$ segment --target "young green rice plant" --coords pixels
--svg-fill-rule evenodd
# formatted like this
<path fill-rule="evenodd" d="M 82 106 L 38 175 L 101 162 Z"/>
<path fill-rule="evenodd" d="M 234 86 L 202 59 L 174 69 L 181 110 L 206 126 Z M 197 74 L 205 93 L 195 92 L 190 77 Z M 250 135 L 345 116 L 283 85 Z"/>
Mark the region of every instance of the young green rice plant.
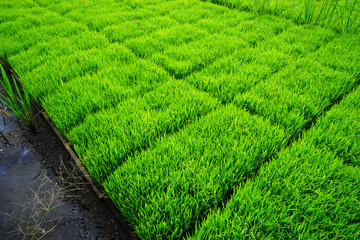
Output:
<path fill-rule="evenodd" d="M 303 17 L 302 17 L 304 22 L 310 24 L 320 24 L 326 26 L 332 26 L 334 21 L 335 21 L 336 16 L 335 14 L 338 9 L 338 5 L 339 1 L 337 0 L 322 0 L 319 6 L 315 1 L 311 0 L 305 0 L 303 6 Z M 300 14 L 301 16 L 301 12 L 300 10 Z"/>
<path fill-rule="evenodd" d="M 280 128 L 271 126 L 269 121 L 250 114 L 229 104 L 225 107 L 221 107 L 204 116 L 194 123 L 189 125 L 177 134 L 168 135 L 146 150 L 135 154 L 127 159 L 126 163 L 118 168 L 103 184 L 110 196 L 132 225 L 141 239 L 181 239 L 193 230 L 194 226 L 200 223 L 210 210 L 218 206 L 229 197 L 234 187 L 240 184 L 276 153 L 284 144 L 284 132 Z"/>
<path fill-rule="evenodd" d="M 315 1 L 309 0 L 305 0 L 304 3 L 303 13 L 305 21 L 308 23 L 312 21 L 313 16 L 314 2 Z"/>
<path fill-rule="evenodd" d="M 293 1 L 289 0 L 250 0 L 246 1 L 236 0 L 202 0 L 204 1 L 208 1 L 231 8 L 235 8 L 241 11 L 247 11 L 259 14 L 268 14 L 285 17 L 292 20 L 298 24 L 317 24 L 327 28 L 333 29 L 339 32 L 358 32 L 360 25 L 360 5 L 358 0 L 348 0 L 344 1 L 334 0 L 297 0 Z"/>
<path fill-rule="evenodd" d="M 324 19 L 326 22 L 330 23 L 332 20 L 334 16 L 335 10 L 337 9 L 338 5 L 338 1 L 322 1 L 321 5 L 320 6 L 315 13 L 313 20 L 313 21 L 318 22 L 319 22 Z"/>
<path fill-rule="evenodd" d="M 357 82 L 355 78 L 348 74 L 325 67 L 310 58 L 306 58 L 289 65 L 263 82 L 261 82 L 249 91 L 239 95 L 234 98 L 235 105 L 245 108 L 254 113 L 270 119 L 273 124 L 279 124 L 285 127 L 287 133 L 292 138 L 297 136 L 307 127 L 327 108 L 331 107 L 342 95 L 347 93 Z"/>
<path fill-rule="evenodd" d="M 156 89 L 136 98 L 130 98 L 125 101 L 120 102 L 116 107 L 99 111 L 95 114 L 86 118 L 83 123 L 72 129 L 67 135 L 88 171 L 95 180 L 100 183 L 104 181 L 110 173 L 124 162 L 136 151 L 148 148 L 162 136 L 180 131 L 183 127 L 216 108 L 218 102 L 210 97 L 205 93 L 199 91 L 190 85 L 181 81 L 171 80 Z"/>
<path fill-rule="evenodd" d="M 311 57 L 315 59 L 322 64 L 342 72 L 346 72 L 354 76 L 355 78 L 360 79 L 360 55 L 358 54 L 360 50 L 360 34 L 342 34 L 325 46 L 314 52 Z"/>
<path fill-rule="evenodd" d="M 35 132 L 36 130 L 34 122 L 36 115 L 33 115 L 31 108 L 31 104 L 30 100 L 29 95 L 26 90 L 23 90 L 23 97 L 14 77 L 12 77 L 13 83 L 15 90 L 15 92 L 13 88 L 10 81 L 5 72 L 4 68 L 0 65 L 2 77 L 1 84 L 8 95 L 0 93 L 1 98 L 2 98 L 5 105 L 5 108 L 0 109 L 2 113 L 16 116 L 20 118 L 23 122 L 31 131 Z M 10 113 L 8 109 L 12 111 Z"/>
<path fill-rule="evenodd" d="M 255 239 L 264 239 L 270 236 L 278 238 L 297 238 L 312 239 L 321 236 L 325 239 L 359 238 L 359 232 L 358 218 L 360 210 L 358 205 L 359 193 L 359 163 L 360 149 L 358 145 L 360 128 L 358 122 L 360 105 L 358 100 L 360 95 L 360 88 L 357 88 L 323 117 L 308 131 L 304 134 L 303 138 L 293 144 L 291 148 L 284 149 L 280 152 L 279 156 L 261 168 L 257 176 L 238 188 L 223 210 L 213 211 L 197 230 L 191 239 L 206 239 L 213 235 L 220 239 L 227 239 L 242 238 L 250 234 Z"/>
<path fill-rule="evenodd" d="M 253 12 L 260 14 L 263 14 L 269 10 L 270 0 L 255 0 L 254 2 L 253 0 L 253 5 L 251 7 Z"/>
<path fill-rule="evenodd" d="M 345 15 L 346 16 L 341 19 L 345 20 L 344 24 L 343 25 L 343 29 L 341 29 L 345 32 L 357 32 L 360 27 L 360 19 L 359 21 L 360 15 L 360 5 L 358 0 L 351 0 L 347 2 L 343 11 L 343 15 Z"/>
<path fill-rule="evenodd" d="M 344 164 L 360 167 L 360 126 L 359 122 L 360 116 L 360 103 L 358 100 L 360 96 L 360 89 L 358 86 L 354 91 L 347 95 L 339 104 L 335 106 L 322 118 L 320 118 L 316 125 L 307 132 L 307 141 L 321 148 L 327 149 L 335 153 L 335 155 L 341 158 Z"/>
<path fill-rule="evenodd" d="M 231 199 L 222 210 L 213 211 L 189 240 L 202 239 L 224 239 L 358 239 L 360 235 L 359 228 L 359 220 L 360 208 L 358 202 L 360 195 L 359 187 L 360 181 L 359 168 L 343 165 L 341 160 L 331 152 L 317 148 L 305 141 L 301 141 L 281 153 L 279 157 L 261 168 L 257 177 L 247 182 L 236 190 Z"/>

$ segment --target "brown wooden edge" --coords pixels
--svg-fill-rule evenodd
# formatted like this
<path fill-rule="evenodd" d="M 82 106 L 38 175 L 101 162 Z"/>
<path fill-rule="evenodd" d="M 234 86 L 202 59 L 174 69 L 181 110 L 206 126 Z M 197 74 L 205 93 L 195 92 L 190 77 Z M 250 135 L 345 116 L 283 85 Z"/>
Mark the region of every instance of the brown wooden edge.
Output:
<path fill-rule="evenodd" d="M 95 183 L 87 171 L 82 164 L 79 158 L 75 152 L 71 145 L 67 140 L 60 132 L 55 125 L 51 120 L 46 112 L 29 96 L 31 102 L 38 112 L 41 112 L 42 115 L 47 122 L 56 134 L 80 170 L 88 182 L 99 199 L 103 199 L 107 205 L 113 213 L 132 240 L 140 240 L 140 238 L 135 234 L 133 230 L 126 221 L 120 212 L 114 204 L 106 194 L 99 190 Z M 10 66 L 9 64 L 0 59 L 0 63 L 8 70 L 9 70 L 14 77 L 17 82 L 22 86 L 18 76 L 15 72 Z"/>

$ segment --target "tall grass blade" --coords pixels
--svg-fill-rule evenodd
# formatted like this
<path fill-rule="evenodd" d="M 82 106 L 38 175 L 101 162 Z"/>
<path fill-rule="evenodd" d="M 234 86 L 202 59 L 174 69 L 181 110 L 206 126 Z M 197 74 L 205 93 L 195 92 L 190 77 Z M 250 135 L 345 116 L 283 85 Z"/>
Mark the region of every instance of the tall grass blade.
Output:
<path fill-rule="evenodd" d="M 32 114 L 30 98 L 26 90 L 23 90 L 25 96 L 23 97 L 15 79 L 12 76 L 13 83 L 15 90 L 12 88 L 11 83 L 4 70 L 2 66 L 0 66 L 1 70 L 2 78 L 1 84 L 8 96 L 3 95 L 5 94 L 0 93 L 0 97 L 3 98 L 3 101 L 6 107 L 0 110 L 3 113 L 13 115 L 19 117 L 23 122 L 31 131 L 35 132 L 36 130 L 34 123 L 36 117 Z M 8 112 L 7 109 L 11 109 L 11 112 Z"/>

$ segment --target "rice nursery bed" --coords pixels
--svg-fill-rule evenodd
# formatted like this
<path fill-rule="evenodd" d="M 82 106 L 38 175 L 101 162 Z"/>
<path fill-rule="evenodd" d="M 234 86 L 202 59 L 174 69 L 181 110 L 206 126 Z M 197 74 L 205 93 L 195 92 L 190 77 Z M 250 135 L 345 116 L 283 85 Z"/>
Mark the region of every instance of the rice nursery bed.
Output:
<path fill-rule="evenodd" d="M 35 101 L 41 105 L 61 132 L 73 146 L 90 175 L 106 192 L 142 239 L 263 239 L 267 238 L 292 239 L 360 239 L 360 87 L 360 46 L 359 23 L 360 3 L 356 1 L 298 1 L 272 1 L 128 0 L 121 1 L 111 0 L 14 0 L 0 3 L 0 58 L 11 66 Z"/>

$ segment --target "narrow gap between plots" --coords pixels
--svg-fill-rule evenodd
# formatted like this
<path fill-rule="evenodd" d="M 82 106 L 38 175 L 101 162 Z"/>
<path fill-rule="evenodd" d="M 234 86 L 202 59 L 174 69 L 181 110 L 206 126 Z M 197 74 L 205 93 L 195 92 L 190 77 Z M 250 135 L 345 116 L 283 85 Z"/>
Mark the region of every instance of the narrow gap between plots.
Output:
<path fill-rule="evenodd" d="M 259 165 L 249 177 L 248 177 L 240 184 L 235 185 L 224 197 L 222 201 L 217 204 L 216 210 L 221 211 L 226 206 L 228 202 L 231 198 L 233 194 L 235 189 L 242 185 L 246 184 L 247 181 L 255 179 L 257 176 L 259 171 L 263 165 L 275 158 L 280 154 L 280 152 L 291 147 L 295 142 L 299 141 L 306 132 L 310 130 L 310 128 L 314 126 L 319 118 L 325 116 L 328 111 L 334 106 L 338 104 L 342 99 L 352 92 L 358 87 L 360 86 L 360 80 L 358 80 L 356 84 L 343 94 L 330 105 L 324 109 L 322 113 L 314 117 L 303 129 L 299 134 L 290 137 L 286 144 L 279 151 L 274 153 L 266 158 L 261 165 Z M 208 213 L 201 217 L 200 217 L 198 225 L 194 226 L 187 231 L 183 236 L 193 236 L 195 232 L 197 226 L 199 226 L 207 219 Z M 265 118 L 260 115 L 249 111 L 250 114 L 259 116 Z M 245 109 L 248 111 L 248 109 L 244 108 Z"/>
<path fill-rule="evenodd" d="M 124 160 L 121 164 L 108 175 L 106 177 L 102 182 L 106 182 L 109 176 L 119 168 L 122 167 L 120 166 L 128 161 L 125 160 L 132 156 L 135 154 L 140 154 L 143 152 L 147 151 L 148 148 L 152 145 L 156 144 L 166 137 L 166 138 L 171 136 L 177 134 L 184 129 L 198 122 L 200 119 L 205 117 L 218 109 L 218 105 L 217 108 L 215 105 L 214 109 L 211 110 L 205 113 L 206 114 L 203 113 L 195 117 L 192 121 L 185 123 L 179 127 L 176 131 L 165 133 L 165 135 L 163 135 L 157 134 L 153 141 L 141 147 L 138 147 L 132 150 L 131 151 L 130 153 L 125 156 L 124 155 Z M 209 98 L 214 98 L 211 96 L 209 96 Z"/>
<path fill-rule="evenodd" d="M 213 111 L 217 109 L 215 107 L 214 109 L 208 112 L 204 115 L 201 115 L 196 118 L 193 122 L 186 124 L 182 125 L 178 130 L 171 133 L 168 133 L 167 136 L 175 134 L 179 132 L 183 129 L 190 124 L 191 124 L 198 121 L 200 118 L 207 115 Z M 136 152 L 141 152 L 146 151 L 150 144 L 149 144 L 145 146 L 144 146 L 140 148 L 140 147 L 133 150 L 128 155 L 124 156 L 124 160 L 125 159 L 131 156 Z M 152 144 L 156 143 L 159 139 L 160 136 L 157 136 L 153 142 L 151 144 Z M 148 61 L 147 59 L 141 57 L 134 53 L 134 55 L 138 57 L 140 59 Z M 89 30 L 90 31 L 94 32 L 94 30 L 89 29 L 89 28 L 86 24 L 80 23 L 78 23 L 87 27 Z M 171 76 L 173 75 L 168 72 L 168 71 L 161 66 L 157 64 L 156 65 L 160 67 L 161 67 Z M 66 17 L 67 16 L 62 16 L 73 22 L 75 22 L 73 20 Z M 125 47 L 130 51 L 133 53 L 133 51 L 125 46 L 123 47 Z M 50 11 L 61 15 L 60 13 L 49 10 Z M 209 97 L 214 98 L 214 97 L 209 94 Z M 185 80 L 179 79 L 180 81 L 184 81 Z M 106 181 L 106 180 L 108 176 L 107 176 L 104 181 Z M 91 115 L 95 114 L 96 113 L 92 113 Z M 40 5 L 41 4 L 38 4 L 42 7 L 44 7 Z M 105 35 L 101 33 L 103 35 L 106 37 Z M 83 122 L 85 120 L 84 118 Z M 119 168 L 121 166 L 120 164 Z M 37 0 L 32 0 L 35 1 Z M 112 44 L 114 43 L 109 43 Z M 157 88 L 153 89 L 154 90 Z M 103 110 L 105 109 L 100 109 Z"/>
<path fill-rule="evenodd" d="M 141 152 L 146 151 L 146 150 L 150 145 L 156 143 L 160 138 L 159 134 L 152 143 L 147 145 L 140 148 L 141 147 L 132 150 L 128 155 L 124 156 L 124 160 L 125 159 L 131 156 L 136 152 Z M 182 125 L 179 129 L 171 133 L 166 134 L 169 135 L 175 134 L 179 132 L 184 128 L 190 124 L 194 123 L 195 122 L 199 119 L 205 115 L 200 115 L 192 122 L 191 123 Z M 123 46 L 127 49 L 140 59 L 147 61 L 150 61 L 146 59 L 141 57 L 136 54 L 130 49 L 125 46 Z M 175 77 L 175 75 L 170 73 L 169 71 L 162 66 L 158 64 L 154 63 L 155 64 L 163 69 L 171 76 Z M 183 81 L 183 78 L 195 72 L 195 71 L 189 73 L 185 76 L 180 78 L 175 78 L 182 81 Z M 89 29 L 89 28 L 86 24 L 80 23 L 79 24 L 86 26 L 89 31 L 94 32 L 94 30 Z M 217 108 L 214 108 L 214 109 L 206 113 L 205 116 L 215 110 Z M 100 110 L 98 110 L 87 116 L 88 117 L 93 115 Z M 218 59 L 219 58 L 216 58 L 208 64 L 206 65 L 209 65 Z M 73 22 L 75 22 L 73 20 L 66 17 L 67 16 L 62 16 Z M 49 10 L 50 11 L 61 15 L 60 13 Z M 206 93 L 210 95 L 208 96 L 212 98 L 215 98 L 208 93 Z M 103 33 L 99 33 L 103 35 L 108 39 Z M 69 131 L 75 127 L 77 126 L 73 126 Z M 196 70 L 200 71 L 203 67 L 199 69 Z M 145 91 L 145 93 L 138 95 L 140 96 L 146 93 Z M 82 122 L 86 121 L 85 120 L 84 118 Z M 44 7 L 40 5 L 39 3 L 40 7 Z M 161 83 L 158 87 L 162 85 Z M 102 110 L 106 109 L 105 107 L 104 109 L 100 109 Z M 106 176 L 105 180 L 105 182 L 107 178 Z M 114 43 L 109 43 L 112 44 Z M 153 89 L 154 90 L 157 88 Z M 109 108 L 111 107 L 110 105 Z M 120 164 L 119 167 L 121 166 Z"/>
<path fill-rule="evenodd" d="M 359 85 L 359 81 L 356 81 L 358 82 L 346 92 L 339 97 L 339 98 L 326 108 L 324 110 L 322 113 L 314 117 L 303 129 L 300 133 L 291 137 L 284 148 L 280 150 L 280 151 L 286 148 L 290 148 L 294 142 L 298 141 L 300 137 L 314 125 L 320 117 L 324 115 L 336 104 L 341 101 L 344 97 L 350 93 Z M 218 209 L 222 209 L 222 207 L 226 205 L 227 201 L 231 198 L 232 194 L 232 192 L 230 192 L 218 205 Z M 254 172 L 254 174 L 250 177 L 245 180 L 245 183 L 248 179 L 252 179 L 256 177 L 258 172 L 261 167 L 260 165 Z M 270 161 L 272 158 L 277 156 L 279 152 L 275 153 L 268 157 L 264 163 Z M 188 124 L 185 124 L 177 131 L 173 133 L 169 134 L 170 135 L 174 134 L 182 130 Z M 187 234 L 192 234 L 195 230 L 195 226 L 189 230 Z M 259 114 L 255 114 L 257 113 L 252 112 L 245 108 L 247 110 L 253 115 L 255 115 L 262 116 Z M 205 217 L 201 218 L 200 222 L 206 219 L 207 215 L 203 215 Z M 143 148 L 139 150 L 143 151 L 147 149 Z M 143 59 L 136 54 L 134 55 L 138 56 L 141 59 Z M 202 116 L 198 117 L 198 119 L 203 116 L 204 116 L 203 114 Z M 211 111 L 206 114 L 205 115 L 209 114 Z M 155 141 L 155 143 L 158 139 L 158 137 Z M 133 152 L 137 151 L 137 149 L 133 151 Z M 166 69 L 164 71 L 168 72 Z M 130 153 L 127 157 L 131 155 Z M 197 120 L 193 121 L 196 122 Z"/>
<path fill-rule="evenodd" d="M 357 80 L 352 87 L 338 97 L 333 103 L 328 106 L 319 114 L 313 117 L 303 128 L 299 133 L 294 135 L 290 137 L 283 147 L 277 152 L 275 152 L 267 157 L 262 164 L 257 167 L 254 171 L 252 175 L 245 179 L 241 184 L 242 186 L 248 181 L 253 179 L 257 177 L 259 171 L 263 165 L 275 158 L 280 154 L 280 152 L 291 147 L 294 143 L 300 140 L 305 133 L 310 130 L 310 128 L 314 126 L 318 120 L 320 118 L 326 115 L 327 112 L 334 106 L 341 102 L 342 98 L 343 99 L 352 92 L 358 87 L 360 86 L 360 79 L 355 79 Z M 223 199 L 223 200 L 218 203 L 216 209 L 221 211 L 227 204 L 227 203 L 231 198 L 234 192 L 234 189 L 238 188 L 240 185 L 240 183 L 232 188 L 229 192 Z M 196 230 L 196 226 L 191 227 L 183 236 L 193 236 Z M 260 118 L 267 118 L 245 107 L 243 107 L 239 108 L 248 111 L 251 115 L 262 117 Z M 200 226 L 202 222 L 207 219 L 208 214 L 206 214 L 200 218 L 198 226 L 199 224 Z M 323 47 L 330 43 L 332 40 L 321 46 Z M 228 105 L 220 101 L 222 105 Z M 331 67 L 330 68 L 335 70 L 335 68 Z M 315 51 L 318 49 L 314 50 Z"/>
<path fill-rule="evenodd" d="M 46 9 L 47 10 L 56 14 L 58 14 L 72 22 L 85 26 L 90 32 L 97 32 L 93 30 L 88 27 L 87 25 L 80 22 L 76 22 L 73 20 L 59 13 L 49 9 L 45 7 L 40 3 L 39 4 L 36 0 L 32 0 L 41 7 Z M 88 115 L 81 121 L 80 120 L 78 125 L 79 125 L 83 123 L 87 117 L 92 116 L 101 110 L 99 109 L 100 110 L 95 110 L 95 111 Z M 108 109 L 117 105 L 120 102 L 117 102 L 111 105 L 106 108 L 102 108 L 101 111 Z M 157 87 L 148 91 L 152 91 L 160 87 L 167 82 L 163 82 L 165 83 L 160 83 Z M 145 59 L 140 57 L 135 54 L 133 55 L 137 57 L 140 59 L 147 61 L 149 61 Z M 97 73 L 100 69 L 96 69 L 96 71 L 90 73 L 93 75 Z M 145 92 L 142 93 L 132 97 L 141 96 L 147 93 Z M 66 82 L 66 83 L 70 82 L 75 78 L 69 78 Z M 122 46 L 128 50 L 133 53 L 132 50 L 123 45 Z M 67 131 L 69 132 L 74 128 L 77 126 L 73 126 Z M 107 39 L 108 39 L 103 33 L 99 32 L 96 33 L 98 33 L 102 35 Z M 87 50 L 96 49 L 98 48 L 91 48 Z M 109 42 L 110 45 L 116 43 L 113 43 Z M 41 64 L 35 67 L 35 68 L 41 65 L 43 64 Z M 167 73 L 166 69 L 164 69 Z M 161 66 L 160 66 L 161 68 L 163 67 Z M 170 74 L 169 74 L 170 76 L 172 75 Z"/>
<path fill-rule="evenodd" d="M 125 159 L 131 156 L 136 152 L 141 152 L 146 151 L 147 148 L 152 144 L 156 143 L 159 139 L 160 136 L 156 136 L 155 140 L 152 143 L 145 146 L 134 149 L 127 155 L 123 158 Z M 179 132 L 187 126 L 196 122 L 202 117 L 207 115 L 213 111 L 217 109 L 215 107 L 214 109 L 208 112 L 204 115 L 201 115 L 196 118 L 193 122 L 186 124 L 182 125 L 178 130 L 171 133 L 168 133 L 167 136 L 175 134 Z M 140 57 L 130 49 L 127 47 L 123 45 L 124 47 L 130 51 L 141 60 L 149 61 L 148 59 Z M 171 76 L 175 77 L 176 76 L 172 74 L 166 69 L 162 66 L 158 64 L 154 63 L 155 64 L 163 69 Z M 90 31 L 94 32 L 94 30 L 91 30 L 86 24 L 80 23 L 78 23 L 87 27 Z M 93 115 L 97 112 L 100 110 L 98 110 L 89 115 L 86 117 Z M 184 77 L 176 79 L 183 81 L 183 78 L 186 78 Z M 66 16 L 62 16 L 68 19 L 73 22 L 73 20 L 66 17 Z M 137 95 L 139 96 L 143 96 L 146 92 L 142 93 L 144 94 Z M 209 97 L 214 98 L 214 97 L 209 94 Z M 108 39 L 102 32 L 101 34 L 103 35 Z M 157 87 L 159 87 L 163 84 L 161 84 Z M 107 177 L 106 177 L 104 181 L 106 181 Z M 194 73 L 192 72 L 187 75 Z M 60 13 L 54 12 L 58 14 Z M 115 43 L 111 43 L 109 44 L 113 44 Z M 214 61 L 216 60 L 218 59 L 214 59 Z M 101 109 L 101 111 L 103 110 L 105 109 Z M 152 90 L 156 90 L 156 87 L 155 89 Z M 76 127 L 75 125 L 73 128 Z"/>
<path fill-rule="evenodd" d="M 204 68 L 210 65 L 220 58 L 216 58 L 204 65 L 199 65 L 201 66 L 197 67 L 192 71 L 186 73 L 180 76 L 177 76 L 176 73 L 172 73 L 162 65 L 152 61 L 146 58 L 142 57 L 131 49 L 126 46 L 122 44 L 120 44 L 140 59 L 153 63 L 160 67 L 165 71 L 171 76 L 172 76 L 176 79 L 184 79 L 190 75 L 194 73 L 202 71 Z M 51 12 L 58 14 L 72 22 L 75 22 L 84 26 L 86 26 L 87 29 L 92 32 L 97 32 L 97 33 L 102 35 L 107 39 L 109 40 L 110 44 L 114 44 L 116 43 L 112 43 L 108 37 L 100 31 L 95 31 L 97 30 L 90 29 L 88 25 L 81 22 L 74 21 L 74 20 L 67 17 L 62 14 L 49 9 L 45 7 L 40 3 L 37 2 L 37 0 L 33 0 L 35 3 Z M 170 16 L 171 18 L 180 24 L 181 24 L 178 20 Z M 279 33 L 276 35 L 272 37 L 275 37 L 281 33 Z M 202 91 L 204 90 L 198 89 Z"/>

